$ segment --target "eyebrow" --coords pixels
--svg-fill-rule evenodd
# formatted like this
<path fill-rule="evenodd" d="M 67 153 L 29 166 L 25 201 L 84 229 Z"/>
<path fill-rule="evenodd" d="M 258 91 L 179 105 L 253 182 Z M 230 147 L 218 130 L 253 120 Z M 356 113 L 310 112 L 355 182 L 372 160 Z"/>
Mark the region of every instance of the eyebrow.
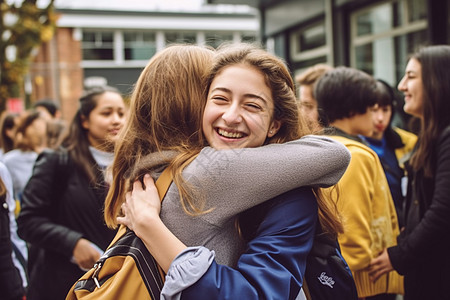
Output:
<path fill-rule="evenodd" d="M 267 106 L 268 102 L 265 98 L 255 94 L 251 93 L 248 93 L 244 94 L 244 97 L 251 98 L 256 98 L 262 100 Z M 230 89 L 223 87 L 215 87 L 215 88 L 211 90 L 211 93 L 217 90 L 232 94 L 232 92 Z"/>

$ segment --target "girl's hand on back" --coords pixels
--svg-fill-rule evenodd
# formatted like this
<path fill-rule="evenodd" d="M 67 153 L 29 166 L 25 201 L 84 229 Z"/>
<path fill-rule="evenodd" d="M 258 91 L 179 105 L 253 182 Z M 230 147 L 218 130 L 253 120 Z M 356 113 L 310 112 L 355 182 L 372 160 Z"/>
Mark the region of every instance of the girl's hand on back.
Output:
<path fill-rule="evenodd" d="M 118 223 L 126 226 L 135 232 L 139 237 L 141 232 L 150 224 L 152 220 L 159 219 L 159 215 L 161 208 L 161 202 L 154 181 L 150 175 L 146 174 L 143 179 L 144 186 L 138 179 L 134 182 L 132 191 L 126 194 L 126 201 L 122 205 L 122 211 L 125 216 L 117 218 Z"/>

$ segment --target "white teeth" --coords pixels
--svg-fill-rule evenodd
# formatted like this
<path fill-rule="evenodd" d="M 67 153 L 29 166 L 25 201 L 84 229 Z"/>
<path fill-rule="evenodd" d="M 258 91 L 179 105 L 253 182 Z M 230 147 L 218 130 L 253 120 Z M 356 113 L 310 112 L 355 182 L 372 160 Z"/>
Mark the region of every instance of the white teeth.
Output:
<path fill-rule="evenodd" d="M 218 129 L 218 133 L 223 136 L 229 138 L 239 138 L 243 137 L 243 135 L 242 133 L 234 132 L 229 132 L 222 129 Z"/>

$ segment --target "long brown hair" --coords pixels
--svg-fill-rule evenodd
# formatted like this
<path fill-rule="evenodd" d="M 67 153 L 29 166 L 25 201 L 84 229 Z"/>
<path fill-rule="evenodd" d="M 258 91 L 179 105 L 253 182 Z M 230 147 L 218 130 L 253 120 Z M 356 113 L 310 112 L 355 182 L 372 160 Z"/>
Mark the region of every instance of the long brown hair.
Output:
<path fill-rule="evenodd" d="M 215 76 L 220 73 L 222 69 L 231 65 L 240 64 L 245 64 L 254 67 L 259 70 L 264 74 L 267 86 L 271 89 L 275 108 L 272 119 L 280 121 L 281 125 L 280 130 L 271 138 L 266 141 L 266 143 L 282 143 L 294 140 L 311 133 L 304 117 L 300 114 L 299 107 L 295 94 L 295 86 L 293 80 L 287 67 L 283 60 L 253 44 L 225 44 L 219 48 L 212 68 L 208 78 L 208 89 L 211 84 Z M 318 213 L 320 223 L 324 232 L 336 237 L 338 233 L 343 232 L 343 226 L 335 202 L 331 200 L 330 195 L 326 194 L 320 189 L 316 188 L 314 191 L 318 204 Z"/>
<path fill-rule="evenodd" d="M 445 128 L 450 125 L 450 120 L 449 116 L 450 112 L 450 46 L 446 45 L 440 45 L 436 46 L 430 46 L 422 48 L 410 58 L 415 59 L 421 64 L 423 89 L 423 117 L 421 120 L 422 126 L 419 136 L 419 142 L 417 150 L 413 155 L 411 159 L 411 164 L 415 171 L 423 168 L 425 176 L 432 177 L 436 169 L 437 154 L 435 148 L 438 143 L 438 139 Z"/>
<path fill-rule="evenodd" d="M 89 149 L 90 143 L 87 135 L 88 131 L 83 126 L 83 119 L 86 118 L 88 119 L 91 112 L 97 107 L 99 98 L 106 92 L 112 92 L 120 94 L 118 90 L 112 87 L 106 86 L 96 87 L 85 90 L 79 100 L 80 105 L 73 119 L 61 139 L 60 143 L 55 146 L 56 147 L 61 146 L 67 149 L 74 163 L 79 169 L 83 171 L 91 183 L 96 183 L 98 176 L 98 170 L 94 169 L 95 161 Z"/>
<path fill-rule="evenodd" d="M 107 225 L 113 228 L 117 226 L 116 218 L 120 212 L 120 207 L 123 202 L 131 180 L 135 172 L 129 172 L 146 156 L 152 153 L 171 150 L 177 153 L 177 157 L 168 159 L 174 173 L 173 179 L 179 190 L 182 203 L 187 207 L 195 208 L 189 192 L 181 175 L 182 171 L 200 151 L 205 145 L 201 129 L 202 118 L 206 96 L 205 79 L 211 65 L 214 52 L 209 48 L 191 45 L 172 45 L 154 55 L 139 77 L 131 97 L 129 118 L 121 132 L 119 141 L 116 145 L 116 155 L 112 166 L 113 180 L 105 201 L 105 220 Z"/>

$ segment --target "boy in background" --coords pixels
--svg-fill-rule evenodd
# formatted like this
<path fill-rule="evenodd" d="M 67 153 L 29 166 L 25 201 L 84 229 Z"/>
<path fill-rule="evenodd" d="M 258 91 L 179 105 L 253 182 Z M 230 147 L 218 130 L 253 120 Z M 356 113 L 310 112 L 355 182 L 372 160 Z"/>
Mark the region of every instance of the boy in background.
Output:
<path fill-rule="evenodd" d="M 355 69 L 344 67 L 339 67 L 325 73 L 317 83 L 315 87 L 315 94 L 319 110 L 323 115 L 324 128 L 325 133 L 334 139 L 343 143 L 351 153 L 352 157 L 348 168 L 338 184 L 339 188 L 339 200 L 337 204 L 339 210 L 343 217 L 345 233 L 339 236 L 339 241 L 343 255 L 349 266 L 354 276 L 359 298 L 383 300 L 395 299 L 396 294 L 403 293 L 403 279 L 399 274 L 393 271 L 374 283 L 370 279 L 367 269 L 372 258 L 376 257 L 388 245 L 395 245 L 399 230 L 395 208 L 386 178 L 380 161 L 376 153 L 365 144 L 359 135 L 370 136 L 373 132 L 372 111 L 376 106 L 378 94 L 376 82 L 370 75 Z"/>

